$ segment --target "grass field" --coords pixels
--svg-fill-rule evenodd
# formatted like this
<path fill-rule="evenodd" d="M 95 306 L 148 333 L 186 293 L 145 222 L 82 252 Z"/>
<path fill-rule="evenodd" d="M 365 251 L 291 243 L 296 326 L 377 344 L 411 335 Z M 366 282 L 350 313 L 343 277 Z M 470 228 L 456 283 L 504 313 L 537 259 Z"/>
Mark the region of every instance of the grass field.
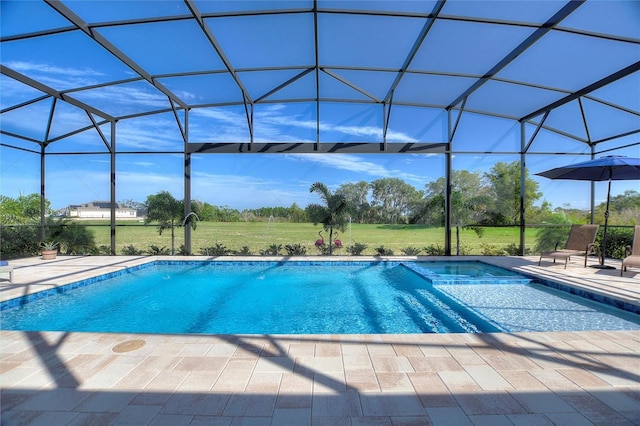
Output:
<path fill-rule="evenodd" d="M 218 244 L 234 251 L 239 251 L 245 246 L 255 255 L 273 245 L 301 244 L 306 248 L 308 255 L 321 254 L 314 244 L 322 227 L 307 223 L 281 223 L 277 222 L 199 222 L 196 230 L 192 231 L 192 254 L 200 254 L 200 249 Z M 376 254 L 376 248 L 382 246 L 393 251 L 397 255 L 401 255 L 404 248 L 411 247 L 423 250 L 426 246 L 435 246 L 444 247 L 444 228 L 433 228 L 417 225 L 353 224 L 337 237 L 343 242 L 344 248 L 334 251 L 335 254 L 347 254 L 346 248 L 357 242 L 368 246 L 362 254 L 369 255 Z M 140 250 L 148 250 L 151 245 L 171 248 L 171 231 L 166 229 L 160 236 L 156 226 L 132 222 L 119 222 L 116 229 L 117 254 L 121 254 L 124 247 L 133 246 Z M 472 230 L 460 230 L 462 254 L 489 254 L 486 250 L 501 249 L 513 244 L 519 245 L 519 228 L 485 228 L 484 236 L 480 239 Z M 110 230 L 108 222 L 98 223 L 84 223 L 95 235 L 96 245 L 110 246 Z M 175 229 L 175 243 L 176 251 L 184 242 L 184 230 L 180 227 Z M 535 244 L 534 233 L 527 241 L 527 248 Z M 455 252 L 455 229 L 452 238 L 452 252 Z M 324 232 L 324 240 L 328 243 L 328 233 Z M 286 254 L 283 248 L 282 254 Z"/>

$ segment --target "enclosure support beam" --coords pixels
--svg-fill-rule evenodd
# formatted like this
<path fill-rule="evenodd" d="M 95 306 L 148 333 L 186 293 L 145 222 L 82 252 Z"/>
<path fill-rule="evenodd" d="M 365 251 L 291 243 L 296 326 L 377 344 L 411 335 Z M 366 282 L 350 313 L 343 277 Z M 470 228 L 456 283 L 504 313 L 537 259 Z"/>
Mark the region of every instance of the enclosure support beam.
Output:
<path fill-rule="evenodd" d="M 81 109 L 89 112 L 107 120 L 114 120 L 115 118 L 106 113 L 63 93 L 35 80 L 28 77 L 4 65 L 0 64 L 0 73 L 35 89 L 48 94 L 54 98 L 61 100 Z"/>
<path fill-rule="evenodd" d="M 528 49 L 549 32 L 553 30 L 563 20 L 583 4 L 587 0 L 577 0 L 568 2 L 546 22 L 532 33 L 516 47 L 491 68 L 482 78 L 478 79 L 464 92 L 449 105 L 448 109 L 459 103 L 462 99 L 466 98 L 476 91 L 524 52 Z M 543 110 L 524 118 L 526 120 L 543 112 Z"/>
<path fill-rule="evenodd" d="M 519 252 L 519 256 L 524 256 L 525 248 L 525 233 L 526 229 L 525 216 L 526 178 L 525 174 L 526 168 L 526 149 L 527 145 L 525 131 L 525 122 L 520 121 L 520 139 L 521 143 L 520 164 L 520 222 L 519 227 L 520 231 Z"/>
<path fill-rule="evenodd" d="M 315 80 L 315 87 L 316 97 L 315 101 L 316 105 L 316 137 L 314 147 L 314 151 L 317 151 L 320 145 L 320 99 L 319 66 L 319 47 L 318 24 L 318 9 L 317 0 L 314 0 L 313 5 L 314 33 L 314 54 L 315 64 L 314 68 Z"/>
<path fill-rule="evenodd" d="M 189 143 L 188 152 L 202 154 L 253 154 L 308 154 L 312 153 L 335 154 L 364 154 L 389 153 L 393 154 L 442 153 L 446 151 L 447 143 L 443 142 L 435 143 L 389 143 L 383 152 L 380 142 L 356 142 L 352 143 L 330 142 L 325 143 L 293 142 L 256 142 L 252 144 L 246 143 L 226 142 L 216 143 Z"/>
<path fill-rule="evenodd" d="M 543 127 L 544 123 L 549 115 L 550 111 L 546 111 L 542 118 L 536 127 L 531 137 L 522 150 L 524 153 L 528 152 L 532 144 L 537 136 L 539 132 Z M 524 127 L 526 123 L 525 121 L 520 121 L 521 125 L 521 130 L 522 134 L 524 136 L 526 127 Z"/>
<path fill-rule="evenodd" d="M 594 213 L 595 205 L 595 181 L 591 181 L 590 184 L 590 223 L 594 225 L 595 219 L 595 211 Z M 595 159 L 595 145 L 590 145 L 591 151 L 591 160 Z"/>
<path fill-rule="evenodd" d="M 45 229 L 46 190 L 46 183 L 45 168 L 46 156 L 45 152 L 46 148 L 46 144 L 42 143 L 41 145 L 40 160 L 40 240 L 44 241 L 46 236 Z"/>
<path fill-rule="evenodd" d="M 57 102 L 57 98 L 53 97 L 51 106 L 47 122 L 44 140 L 41 144 L 41 161 L 40 168 L 41 166 L 40 175 L 41 180 L 40 185 L 41 185 L 40 194 L 40 219 L 41 228 L 40 232 L 41 236 L 40 241 L 44 242 L 46 238 L 45 216 L 46 212 L 46 149 L 49 143 L 49 138 L 54 115 Z"/>
<path fill-rule="evenodd" d="M 640 60 L 606 77 L 568 95 L 521 118 L 520 120 L 526 121 L 547 111 L 553 110 L 572 101 L 601 88 L 611 83 L 634 73 L 640 70 Z"/>
<path fill-rule="evenodd" d="M 43 0 L 53 9 L 69 21 L 77 28 L 93 40 L 140 76 L 159 91 L 163 93 L 182 107 L 186 109 L 188 106 L 177 96 L 159 82 L 141 66 L 136 62 L 126 55 L 105 37 L 100 33 L 93 30 L 93 28 L 76 14 L 68 7 L 60 1 L 48 0 Z"/>
<path fill-rule="evenodd" d="M 448 123 L 448 141 L 445 153 L 445 208 L 444 206 L 445 214 L 445 242 L 444 250 L 446 256 L 451 256 L 451 200 L 452 188 L 451 184 L 452 168 L 452 150 L 451 148 L 453 136 L 452 119 L 452 113 L 451 109 L 447 109 Z"/>
<path fill-rule="evenodd" d="M 185 110 L 184 149 L 184 217 L 183 221 L 184 227 L 184 248 L 187 255 L 191 255 L 192 253 L 191 226 L 186 224 L 186 220 L 191 212 L 191 154 L 188 150 L 188 140 L 189 142 L 188 134 L 189 110 Z"/>
<path fill-rule="evenodd" d="M 116 122 L 111 120 L 110 139 L 110 253 L 112 256 L 116 255 L 116 198 L 117 200 L 116 193 Z"/>

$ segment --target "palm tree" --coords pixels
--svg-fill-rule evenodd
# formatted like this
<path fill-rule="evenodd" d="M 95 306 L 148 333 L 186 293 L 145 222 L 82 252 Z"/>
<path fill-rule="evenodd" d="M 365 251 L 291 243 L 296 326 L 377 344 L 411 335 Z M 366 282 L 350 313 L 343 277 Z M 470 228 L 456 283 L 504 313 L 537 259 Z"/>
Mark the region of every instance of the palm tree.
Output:
<path fill-rule="evenodd" d="M 311 219 L 315 225 L 322 223 L 324 230 L 329 232 L 329 254 L 332 254 L 333 240 L 333 232 L 334 228 L 343 232 L 346 228 L 348 207 L 345 197 L 341 194 L 332 194 L 326 185 L 320 182 L 312 184 L 309 191 L 318 193 L 324 202 L 324 205 L 316 204 L 310 204 L 307 208 Z"/>
<path fill-rule="evenodd" d="M 184 205 L 183 201 L 177 200 L 167 191 L 161 191 L 154 195 L 149 195 L 146 202 L 147 210 L 147 216 L 145 220 L 145 224 L 152 222 L 159 222 L 158 229 L 160 236 L 164 230 L 170 229 L 171 233 L 171 254 L 175 256 L 175 227 L 183 226 L 187 223 L 194 229 L 196 229 L 196 222 L 193 218 L 191 212 L 184 218 Z"/>

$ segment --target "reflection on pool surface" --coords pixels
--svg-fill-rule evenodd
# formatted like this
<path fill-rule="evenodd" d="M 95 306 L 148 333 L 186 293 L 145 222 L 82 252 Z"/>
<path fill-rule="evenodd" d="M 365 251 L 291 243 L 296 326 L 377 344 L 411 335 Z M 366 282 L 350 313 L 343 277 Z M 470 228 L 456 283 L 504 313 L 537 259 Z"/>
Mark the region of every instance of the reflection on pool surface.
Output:
<path fill-rule="evenodd" d="M 640 329 L 639 316 L 543 286 L 513 272 L 479 262 L 407 262 L 391 261 L 369 262 L 267 262 L 156 261 L 152 266 L 131 270 L 116 277 L 2 310 L 2 329 L 153 333 L 268 334 L 468 333 L 506 331 L 612 330 Z"/>

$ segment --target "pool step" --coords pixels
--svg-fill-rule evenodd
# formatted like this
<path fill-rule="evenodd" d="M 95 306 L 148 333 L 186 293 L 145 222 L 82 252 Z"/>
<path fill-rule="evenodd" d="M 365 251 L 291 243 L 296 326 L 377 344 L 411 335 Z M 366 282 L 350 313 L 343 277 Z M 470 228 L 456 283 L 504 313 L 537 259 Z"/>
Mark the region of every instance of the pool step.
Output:
<path fill-rule="evenodd" d="M 435 272 L 427 265 L 410 262 L 402 262 L 401 265 L 409 269 L 415 273 L 428 280 L 434 285 L 470 284 L 528 284 L 534 280 L 520 275 L 514 274 L 506 270 L 504 275 L 496 275 L 489 273 L 485 276 L 481 277 L 461 274 L 457 275 L 441 275 Z M 498 268 L 492 267 L 494 270 Z"/>

